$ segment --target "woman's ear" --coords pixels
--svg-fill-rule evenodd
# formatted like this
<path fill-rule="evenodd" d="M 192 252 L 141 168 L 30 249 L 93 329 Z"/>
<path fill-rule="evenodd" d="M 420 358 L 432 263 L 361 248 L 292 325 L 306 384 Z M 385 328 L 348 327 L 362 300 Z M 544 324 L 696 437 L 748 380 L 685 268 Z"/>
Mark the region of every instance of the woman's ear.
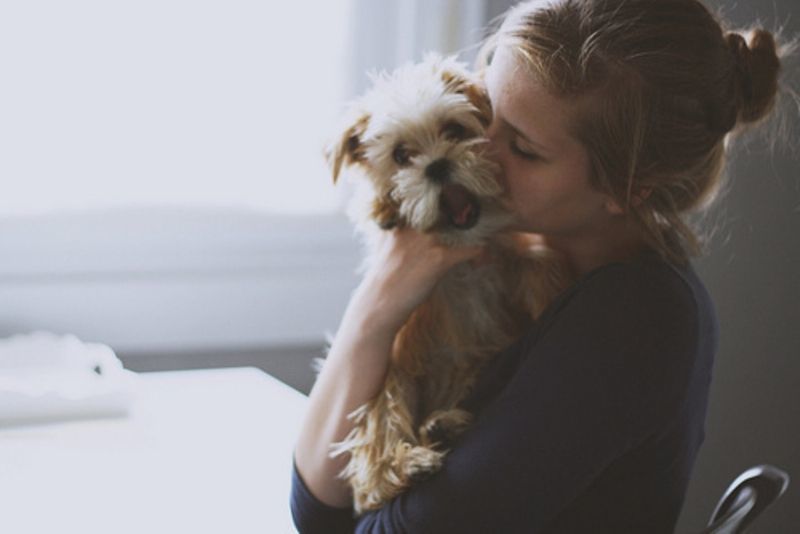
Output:
<path fill-rule="evenodd" d="M 648 187 L 644 187 L 639 189 L 631 195 L 627 205 L 624 208 L 617 200 L 608 195 L 605 205 L 607 212 L 613 215 L 622 215 L 626 213 L 629 206 L 636 207 L 640 206 L 652 194 L 652 189 Z"/>
<path fill-rule="evenodd" d="M 621 215 L 625 214 L 625 210 L 623 208 L 616 200 L 609 196 L 606 200 L 604 206 L 607 212 L 612 215 Z"/>

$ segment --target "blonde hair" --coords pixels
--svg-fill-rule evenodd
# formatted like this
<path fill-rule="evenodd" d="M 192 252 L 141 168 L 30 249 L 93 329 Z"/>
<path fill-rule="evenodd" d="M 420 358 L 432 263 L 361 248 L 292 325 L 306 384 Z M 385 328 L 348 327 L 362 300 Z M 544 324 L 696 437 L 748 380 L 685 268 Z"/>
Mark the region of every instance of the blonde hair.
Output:
<path fill-rule="evenodd" d="M 615 198 L 643 228 L 649 245 L 673 262 L 683 262 L 700 251 L 700 241 L 685 216 L 709 204 L 720 188 L 728 135 L 765 118 L 775 105 L 781 59 L 772 33 L 759 29 L 745 33 L 727 31 L 699 0 L 540 0 L 519 3 L 507 13 L 501 27 L 486 41 L 478 59 L 479 66 L 488 65 L 497 46 L 508 46 L 553 95 L 572 99 L 575 111 L 571 132 L 587 149 L 591 161 L 593 186 Z"/>

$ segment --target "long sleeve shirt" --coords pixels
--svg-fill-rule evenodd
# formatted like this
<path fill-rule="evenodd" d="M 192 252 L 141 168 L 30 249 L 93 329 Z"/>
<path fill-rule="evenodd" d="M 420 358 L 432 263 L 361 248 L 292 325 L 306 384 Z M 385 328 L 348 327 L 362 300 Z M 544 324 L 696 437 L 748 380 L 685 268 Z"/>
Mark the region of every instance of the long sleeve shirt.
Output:
<path fill-rule="evenodd" d="M 703 440 L 707 401 L 718 338 L 716 316 L 710 296 L 690 266 L 676 267 L 649 253 L 632 261 L 606 265 L 584 276 L 556 300 L 519 340 L 498 355 L 482 373 L 464 408 L 475 414 L 474 422 L 449 453 L 441 470 L 375 511 L 354 518 L 352 510 L 327 507 L 310 492 L 295 468 L 291 499 L 293 517 L 300 533 L 526 533 L 673 533 L 698 450 Z"/>

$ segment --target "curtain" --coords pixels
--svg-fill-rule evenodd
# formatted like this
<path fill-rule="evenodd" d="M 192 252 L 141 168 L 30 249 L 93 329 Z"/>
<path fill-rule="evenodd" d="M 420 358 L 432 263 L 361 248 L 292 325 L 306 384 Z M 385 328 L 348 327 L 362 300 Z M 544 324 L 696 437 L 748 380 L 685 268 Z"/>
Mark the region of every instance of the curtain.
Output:
<path fill-rule="evenodd" d="M 353 16 L 348 55 L 350 75 L 346 92 L 350 97 L 362 93 L 368 86 L 368 71 L 391 70 L 404 62 L 420 60 L 426 51 L 435 51 L 445 54 L 458 54 L 461 59 L 468 62 L 472 61 L 490 16 L 497 8 L 497 0 L 395 0 L 389 1 L 353 0 Z M 500 4 L 509 4 L 510 0 L 501 0 Z"/>

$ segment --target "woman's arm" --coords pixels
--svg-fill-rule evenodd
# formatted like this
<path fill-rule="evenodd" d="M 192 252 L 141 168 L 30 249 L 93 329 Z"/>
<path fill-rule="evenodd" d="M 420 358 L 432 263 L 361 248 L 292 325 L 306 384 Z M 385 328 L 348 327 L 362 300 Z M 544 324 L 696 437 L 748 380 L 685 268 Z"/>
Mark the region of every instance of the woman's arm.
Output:
<path fill-rule="evenodd" d="M 302 425 L 295 452 L 296 467 L 311 493 L 328 506 L 345 507 L 352 503 L 348 486 L 337 476 L 348 460 L 347 456 L 329 458 L 330 444 L 344 439 L 353 426 L 347 416 L 378 393 L 384 382 L 395 336 L 412 312 L 430 293 L 440 278 L 453 266 L 474 257 L 482 250 L 479 246 L 451 249 L 440 246 L 433 237 L 408 230 L 387 231 L 372 266 L 352 296 L 323 368 L 310 394 L 308 410 Z"/>

